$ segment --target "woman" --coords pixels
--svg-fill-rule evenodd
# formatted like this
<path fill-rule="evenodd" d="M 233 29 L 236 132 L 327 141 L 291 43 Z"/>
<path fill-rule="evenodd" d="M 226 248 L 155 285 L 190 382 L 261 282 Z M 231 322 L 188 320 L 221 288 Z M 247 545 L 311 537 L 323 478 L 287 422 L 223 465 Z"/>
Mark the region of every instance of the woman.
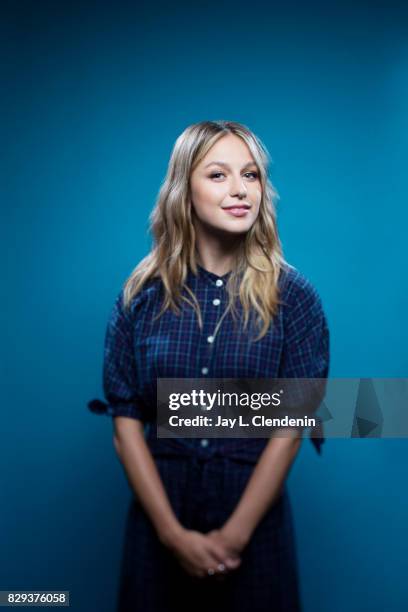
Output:
<path fill-rule="evenodd" d="M 106 331 L 104 371 L 105 402 L 94 400 L 88 404 L 92 411 L 113 416 L 115 447 L 134 495 L 128 512 L 118 603 L 119 612 L 144 610 L 171 611 L 191 602 L 195 610 L 298 611 L 300 606 L 293 524 L 285 480 L 301 444 L 300 433 L 267 439 L 157 439 L 155 426 L 157 378 L 327 378 L 329 365 L 329 333 L 320 298 L 309 281 L 283 259 L 273 203 L 277 195 L 268 178 L 269 158 L 266 148 L 246 126 L 235 122 L 205 121 L 190 126 L 177 138 L 151 220 L 154 244 L 151 252 L 139 263 L 117 297 Z"/>

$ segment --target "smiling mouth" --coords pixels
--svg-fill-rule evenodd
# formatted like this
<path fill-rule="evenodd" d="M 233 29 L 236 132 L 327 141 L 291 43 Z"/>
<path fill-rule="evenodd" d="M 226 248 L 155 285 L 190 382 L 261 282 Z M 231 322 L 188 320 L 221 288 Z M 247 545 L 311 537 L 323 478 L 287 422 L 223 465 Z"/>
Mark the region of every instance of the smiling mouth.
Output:
<path fill-rule="evenodd" d="M 249 211 L 249 207 L 245 207 L 241 206 L 242 207 L 234 207 L 222 209 L 226 212 L 231 216 L 238 217 L 246 217 Z"/>
<path fill-rule="evenodd" d="M 250 206 L 246 204 L 244 205 L 234 205 L 227 207 L 223 207 L 224 210 L 239 209 L 249 209 L 250 207 Z"/>

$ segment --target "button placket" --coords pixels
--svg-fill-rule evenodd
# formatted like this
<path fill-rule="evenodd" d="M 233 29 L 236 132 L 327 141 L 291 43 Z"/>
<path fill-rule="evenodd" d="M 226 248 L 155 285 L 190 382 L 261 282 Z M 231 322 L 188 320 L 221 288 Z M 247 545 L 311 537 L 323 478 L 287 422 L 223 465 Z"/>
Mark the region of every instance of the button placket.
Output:
<path fill-rule="evenodd" d="M 210 349 L 213 344 L 214 344 L 216 336 L 223 320 L 227 313 L 227 309 L 226 309 L 217 323 L 213 333 L 208 336 L 207 337 L 208 348 Z M 221 303 L 222 300 L 219 298 L 215 298 L 211 301 L 213 305 L 218 307 Z M 224 283 L 222 279 L 217 279 L 214 284 L 218 287 L 223 287 Z M 201 373 L 205 375 L 209 373 L 209 367 L 205 366 L 201 368 Z M 211 359 L 212 355 L 209 353 L 209 362 Z"/>
<path fill-rule="evenodd" d="M 209 350 L 213 346 L 215 339 L 221 324 L 223 320 L 227 313 L 227 307 L 221 317 L 218 321 L 215 328 L 213 333 L 207 336 L 207 340 L 208 348 Z M 209 446 L 209 440 L 204 438 L 200 440 L 200 446 L 204 449 Z M 221 299 L 217 297 L 212 300 L 212 306 L 218 307 L 221 303 Z M 225 283 L 220 279 L 215 280 L 215 286 L 221 288 Z M 209 371 L 209 367 L 205 366 L 201 368 L 201 374 L 207 375 Z M 212 353 L 208 353 L 208 363 L 210 363 L 212 357 Z"/>

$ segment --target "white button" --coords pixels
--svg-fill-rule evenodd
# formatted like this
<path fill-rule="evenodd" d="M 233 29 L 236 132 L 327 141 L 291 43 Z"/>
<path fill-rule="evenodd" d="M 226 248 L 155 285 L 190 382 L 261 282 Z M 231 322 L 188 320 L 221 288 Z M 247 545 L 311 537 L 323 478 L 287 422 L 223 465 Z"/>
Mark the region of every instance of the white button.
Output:
<path fill-rule="evenodd" d="M 207 447 L 209 443 L 210 442 L 206 439 L 202 439 L 201 442 L 201 446 L 203 447 Z"/>
<path fill-rule="evenodd" d="M 208 373 L 208 369 L 207 367 L 203 367 L 201 370 L 202 374 L 206 374 Z"/>
<path fill-rule="evenodd" d="M 216 286 L 220 287 L 223 286 L 223 281 L 221 279 L 217 279 L 216 284 L 215 282 Z"/>
<path fill-rule="evenodd" d="M 214 304 L 212 305 L 218 306 L 221 302 L 221 300 L 217 298 L 215 299 L 214 299 L 212 303 Z"/>
<path fill-rule="evenodd" d="M 213 336 L 209 336 L 208 338 L 207 336 L 207 340 L 209 343 L 213 343 L 214 339 L 214 338 Z"/>

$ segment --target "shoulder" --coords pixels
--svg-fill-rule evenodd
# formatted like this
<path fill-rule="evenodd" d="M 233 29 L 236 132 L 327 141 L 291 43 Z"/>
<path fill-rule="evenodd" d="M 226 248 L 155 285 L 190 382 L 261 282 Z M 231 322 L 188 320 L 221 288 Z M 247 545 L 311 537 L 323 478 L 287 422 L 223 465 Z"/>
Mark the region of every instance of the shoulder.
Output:
<path fill-rule="evenodd" d="M 160 278 L 156 277 L 145 282 L 143 286 L 131 299 L 129 303 L 125 306 L 125 297 L 124 284 L 117 294 L 111 314 L 111 320 L 120 319 L 125 319 L 130 322 L 134 319 L 134 317 L 144 309 L 152 307 L 152 303 L 161 298 L 162 282 Z"/>
<path fill-rule="evenodd" d="M 310 311 L 317 314 L 321 311 L 323 307 L 321 298 L 316 288 L 308 278 L 296 268 L 289 263 L 285 262 L 282 268 L 279 279 L 280 299 L 283 307 L 287 309 L 291 312 L 301 310 L 306 311 Z"/>

